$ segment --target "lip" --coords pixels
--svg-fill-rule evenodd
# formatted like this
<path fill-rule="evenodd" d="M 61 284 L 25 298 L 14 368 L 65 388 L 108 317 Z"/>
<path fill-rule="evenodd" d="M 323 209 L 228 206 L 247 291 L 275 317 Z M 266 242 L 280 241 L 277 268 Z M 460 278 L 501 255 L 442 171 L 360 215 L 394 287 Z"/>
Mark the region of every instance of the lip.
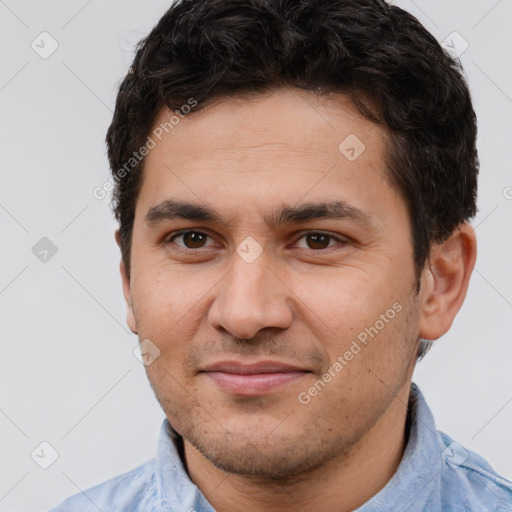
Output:
<path fill-rule="evenodd" d="M 223 391 L 240 396 L 255 396 L 267 394 L 274 392 L 310 372 L 303 368 L 285 363 L 273 361 L 261 361 L 249 364 L 246 364 L 235 361 L 223 361 L 207 366 L 202 372 L 218 386 Z"/>

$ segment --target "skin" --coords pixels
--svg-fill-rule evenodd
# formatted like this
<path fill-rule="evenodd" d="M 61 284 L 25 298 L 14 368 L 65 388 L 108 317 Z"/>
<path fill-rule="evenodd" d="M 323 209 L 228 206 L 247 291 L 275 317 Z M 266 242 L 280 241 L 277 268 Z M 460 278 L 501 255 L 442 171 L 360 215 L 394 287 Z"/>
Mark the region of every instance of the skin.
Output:
<path fill-rule="evenodd" d="M 476 240 L 470 225 L 462 223 L 445 243 L 435 245 L 421 277 L 421 291 L 416 294 L 410 221 L 405 201 L 387 179 L 385 162 L 386 130 L 361 117 L 344 95 L 323 96 L 284 88 L 269 95 L 222 99 L 186 117 L 148 153 L 134 221 L 130 272 L 120 263 L 130 328 L 141 340 L 150 339 L 161 353 L 146 369 L 149 380 L 171 425 L 184 439 L 186 469 L 193 480 L 217 511 L 354 510 L 382 489 L 397 469 L 406 444 L 406 408 L 419 338 L 435 340 L 448 330 L 463 301 L 476 257 Z M 202 370 L 212 363 L 226 360 L 247 363 L 268 360 L 288 363 L 303 370 L 296 378 L 268 393 L 243 395 L 227 391 Z M 367 213 L 367 220 L 319 218 L 270 226 L 264 220 L 278 207 L 342 200 Z M 402 308 L 345 366 L 305 405 L 298 400 L 299 393 L 308 391 L 363 332 L 396 304 Z M 170 218 L 148 223 L 148 211 L 167 200 L 179 200 L 210 207 L 218 213 L 220 219 L 211 221 Z M 365 151 L 352 162 L 337 147 L 351 133 L 364 142 Z M 248 236 L 260 245 L 262 253 L 249 264 L 236 250 L 246 247 Z M 170 113 L 162 109 L 154 126 L 169 118 Z M 184 228 L 206 235 L 176 236 Z M 332 236 L 323 238 L 314 235 L 318 230 Z"/>

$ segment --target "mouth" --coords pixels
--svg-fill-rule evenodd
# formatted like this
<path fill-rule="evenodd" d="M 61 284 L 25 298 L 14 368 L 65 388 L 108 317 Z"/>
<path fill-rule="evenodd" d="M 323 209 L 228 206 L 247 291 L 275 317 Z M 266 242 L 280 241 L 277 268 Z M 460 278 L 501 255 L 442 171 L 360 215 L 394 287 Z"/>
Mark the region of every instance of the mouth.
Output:
<path fill-rule="evenodd" d="M 282 388 L 309 373 L 306 369 L 284 363 L 273 361 L 262 361 L 250 364 L 244 364 L 234 361 L 224 361 L 209 366 L 200 372 L 208 378 L 223 391 L 229 393 L 239 396 L 256 396 L 268 394 Z"/>

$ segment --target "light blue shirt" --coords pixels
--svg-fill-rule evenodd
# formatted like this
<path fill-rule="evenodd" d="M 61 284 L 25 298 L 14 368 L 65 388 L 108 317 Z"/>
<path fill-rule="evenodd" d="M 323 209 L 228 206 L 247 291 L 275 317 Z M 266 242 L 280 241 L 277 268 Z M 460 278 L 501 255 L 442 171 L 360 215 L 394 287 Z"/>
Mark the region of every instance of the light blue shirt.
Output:
<path fill-rule="evenodd" d="M 512 483 L 497 474 L 487 462 L 477 454 L 463 447 L 445 434 L 436 430 L 433 416 L 423 396 L 414 383 L 411 389 L 409 420 L 410 424 L 409 439 L 401 462 L 395 474 L 384 488 L 354 512 L 512 512 Z M 176 441 L 178 437 L 166 419 L 163 423 L 159 439 L 157 457 L 126 473 L 69 498 L 49 512 L 182 512 L 216 512 L 201 492 L 189 478 L 178 452 Z"/>

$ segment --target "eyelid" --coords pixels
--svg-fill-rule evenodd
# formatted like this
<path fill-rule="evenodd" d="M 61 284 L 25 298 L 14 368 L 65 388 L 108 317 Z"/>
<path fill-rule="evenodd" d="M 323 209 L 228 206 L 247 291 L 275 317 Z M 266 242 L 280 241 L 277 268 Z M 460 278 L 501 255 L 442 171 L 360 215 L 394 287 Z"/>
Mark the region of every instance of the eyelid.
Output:
<path fill-rule="evenodd" d="M 164 238 L 163 242 L 164 246 L 172 243 L 181 249 L 188 251 L 193 251 L 198 252 L 211 246 L 201 247 L 197 249 L 191 249 L 180 245 L 176 243 L 172 240 L 178 237 L 185 235 L 189 233 L 196 233 L 204 235 L 209 238 L 213 240 L 213 236 L 208 233 L 207 231 L 199 229 L 184 229 L 186 230 L 181 230 L 177 232 L 174 232 Z"/>
<path fill-rule="evenodd" d="M 349 240 L 337 234 L 334 234 L 330 232 L 321 230 L 316 230 L 312 229 L 314 230 L 310 230 L 303 232 L 301 232 L 300 236 L 296 237 L 296 241 L 293 243 L 296 244 L 300 240 L 308 235 L 312 234 L 316 234 L 323 235 L 329 237 L 333 240 L 344 245 L 349 244 Z M 320 249 L 298 248 L 304 250 L 308 250 L 314 252 L 322 252 L 332 248 L 336 246 L 334 245 L 328 247 L 324 249 Z"/>

